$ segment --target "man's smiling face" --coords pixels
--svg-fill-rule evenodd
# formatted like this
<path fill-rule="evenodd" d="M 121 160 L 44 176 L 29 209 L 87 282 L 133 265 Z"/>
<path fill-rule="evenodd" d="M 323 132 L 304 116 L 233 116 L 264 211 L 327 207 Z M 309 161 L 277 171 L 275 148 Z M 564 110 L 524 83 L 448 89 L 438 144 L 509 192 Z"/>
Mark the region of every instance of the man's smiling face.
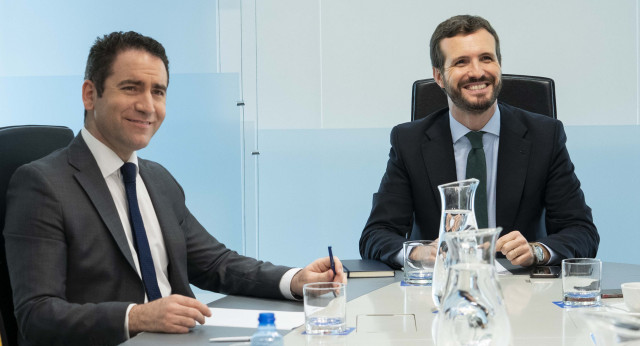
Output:
<path fill-rule="evenodd" d="M 161 59 L 143 50 L 137 49 L 129 49 L 118 53 L 111 68 L 111 73 L 105 80 L 103 93 L 99 98 L 93 81 L 85 81 L 83 85 L 83 100 L 87 114 L 85 125 L 92 135 L 110 148 L 125 162 L 134 151 L 144 148 L 161 125 L 165 117 L 166 93 L 168 78 L 165 66 Z"/>
<path fill-rule="evenodd" d="M 482 113 L 491 107 L 495 102 L 502 86 L 501 77 L 501 68 L 496 55 L 495 38 L 483 28 L 473 33 L 466 35 L 462 34 L 452 37 L 443 39 L 440 43 L 440 47 L 445 57 L 444 73 L 434 68 L 434 75 L 437 83 L 444 89 L 455 107 L 470 113 Z"/>

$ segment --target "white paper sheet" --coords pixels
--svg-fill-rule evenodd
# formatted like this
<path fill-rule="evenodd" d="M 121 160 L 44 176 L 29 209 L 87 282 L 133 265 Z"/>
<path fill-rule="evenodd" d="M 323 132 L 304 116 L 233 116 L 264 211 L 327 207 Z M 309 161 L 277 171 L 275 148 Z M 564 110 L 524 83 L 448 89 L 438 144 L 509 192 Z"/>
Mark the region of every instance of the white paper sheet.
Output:
<path fill-rule="evenodd" d="M 276 328 L 282 330 L 290 330 L 298 327 L 304 324 L 305 320 L 304 312 L 277 311 L 255 310 L 235 309 L 215 308 L 211 308 L 212 316 L 205 319 L 205 325 L 218 326 L 234 327 L 253 328 L 257 328 L 258 324 L 258 317 L 261 312 L 273 312 L 275 316 L 275 320 Z"/>

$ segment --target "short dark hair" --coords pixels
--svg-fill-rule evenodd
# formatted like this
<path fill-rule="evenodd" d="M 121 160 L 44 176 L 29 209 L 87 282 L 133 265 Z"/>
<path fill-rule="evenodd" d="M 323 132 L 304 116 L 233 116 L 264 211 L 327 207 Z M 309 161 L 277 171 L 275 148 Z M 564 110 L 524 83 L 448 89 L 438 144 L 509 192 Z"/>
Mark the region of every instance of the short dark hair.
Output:
<path fill-rule="evenodd" d="M 84 79 L 90 80 L 94 83 L 98 97 L 102 96 L 105 81 L 112 73 L 112 67 L 116 57 L 120 53 L 126 50 L 133 49 L 143 50 L 161 59 L 165 66 L 167 74 L 167 84 L 169 77 L 169 62 L 162 44 L 150 37 L 145 36 L 133 31 L 127 32 L 113 32 L 102 37 L 98 37 L 91 48 L 87 60 Z"/>
<path fill-rule="evenodd" d="M 440 46 L 440 42 L 445 38 L 450 38 L 462 34 L 466 35 L 471 34 L 481 29 L 487 30 L 495 39 L 496 51 L 496 56 L 501 66 L 501 58 L 499 38 L 496 32 L 488 21 L 480 16 L 463 15 L 459 15 L 450 18 L 439 24 L 436 28 L 430 40 L 430 54 L 432 66 L 437 69 L 442 73 L 444 72 L 445 57 Z"/>

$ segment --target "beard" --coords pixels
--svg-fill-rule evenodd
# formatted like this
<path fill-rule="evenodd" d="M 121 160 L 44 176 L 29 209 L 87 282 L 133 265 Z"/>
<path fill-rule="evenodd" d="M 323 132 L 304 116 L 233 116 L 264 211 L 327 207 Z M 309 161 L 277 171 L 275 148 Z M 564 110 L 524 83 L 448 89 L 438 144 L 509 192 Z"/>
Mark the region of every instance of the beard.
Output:
<path fill-rule="evenodd" d="M 493 92 L 489 98 L 483 99 L 467 100 L 462 94 L 461 87 L 453 87 L 443 78 L 444 86 L 444 90 L 454 104 L 459 108 L 467 112 L 479 114 L 489 109 L 496 101 L 502 87 L 502 82 L 501 77 L 496 85 L 496 78 L 492 76 L 484 76 L 480 78 L 469 78 L 468 80 L 462 81 L 457 85 L 476 82 L 487 82 L 493 86 Z"/>

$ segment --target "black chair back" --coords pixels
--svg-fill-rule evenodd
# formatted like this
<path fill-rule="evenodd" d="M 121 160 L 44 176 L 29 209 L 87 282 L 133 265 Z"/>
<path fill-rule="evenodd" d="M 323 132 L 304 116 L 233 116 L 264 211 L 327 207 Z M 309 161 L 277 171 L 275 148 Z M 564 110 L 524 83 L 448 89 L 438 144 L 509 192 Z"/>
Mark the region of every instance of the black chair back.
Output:
<path fill-rule="evenodd" d="M 552 79 L 544 77 L 504 74 L 503 73 L 502 78 L 503 87 L 498 97 L 498 100 L 507 104 L 533 112 L 549 116 L 557 119 L 555 91 L 555 85 Z M 433 78 L 415 81 L 413 85 L 412 96 L 412 104 L 411 121 L 423 118 L 430 114 L 448 106 L 446 95 Z"/>
<path fill-rule="evenodd" d="M 4 228 L 6 205 L 6 194 L 10 178 L 19 166 L 41 158 L 60 148 L 67 146 L 74 137 L 72 130 L 66 127 L 56 126 L 25 125 L 27 126 L 13 126 L 0 128 L 0 230 Z M 4 237 L 0 235 L 0 323 L 0 333 L 3 346 L 16 346 L 18 331 L 15 318 L 11 287 L 7 267 L 4 241 Z"/>

